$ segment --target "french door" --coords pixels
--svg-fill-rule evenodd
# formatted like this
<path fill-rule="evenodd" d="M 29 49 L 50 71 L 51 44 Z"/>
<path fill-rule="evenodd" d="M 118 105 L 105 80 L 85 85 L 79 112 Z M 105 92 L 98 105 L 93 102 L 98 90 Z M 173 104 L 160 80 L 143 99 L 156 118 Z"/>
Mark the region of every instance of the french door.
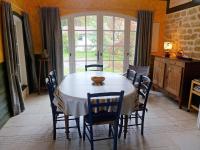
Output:
<path fill-rule="evenodd" d="M 130 48 L 132 51 L 134 45 L 135 41 L 131 41 L 135 35 L 136 28 L 136 21 L 122 17 L 110 15 L 105 15 L 101 13 L 97 14 L 79 15 L 71 16 L 62 19 L 63 46 L 64 56 L 64 70 L 65 74 L 76 72 L 80 72 L 84 71 L 86 64 L 96 64 L 96 63 L 104 65 L 104 70 L 110 72 L 115 72 L 120 73 L 124 72 L 127 68 L 129 63 L 129 59 L 133 60 L 134 52 L 130 52 Z M 135 23 L 133 26 L 132 23 Z"/>

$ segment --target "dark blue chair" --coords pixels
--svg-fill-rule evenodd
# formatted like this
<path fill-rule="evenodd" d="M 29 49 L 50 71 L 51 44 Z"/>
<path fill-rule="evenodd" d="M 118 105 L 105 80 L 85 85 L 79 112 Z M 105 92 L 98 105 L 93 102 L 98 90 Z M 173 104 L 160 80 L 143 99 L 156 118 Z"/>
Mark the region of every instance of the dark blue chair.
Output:
<path fill-rule="evenodd" d="M 88 115 L 84 116 L 83 138 L 84 141 L 86 135 L 91 144 L 91 150 L 95 149 L 94 148 L 94 141 L 97 141 L 109 139 L 114 139 L 114 143 L 113 150 L 117 150 L 117 145 L 118 127 L 120 114 L 124 91 L 119 92 L 100 93 L 96 93 L 92 94 L 88 93 Z M 94 134 L 93 129 L 93 125 L 102 125 L 104 124 L 108 124 L 109 126 L 109 137 L 105 138 L 102 138 L 94 139 L 93 134 Z"/>
<path fill-rule="evenodd" d="M 55 82 L 53 83 L 57 85 L 56 86 L 58 85 L 57 79 L 56 70 L 53 70 L 49 72 L 49 76 L 51 80 L 52 79 L 54 80 L 51 82 Z"/>
<path fill-rule="evenodd" d="M 54 98 L 54 92 L 57 86 L 56 85 L 56 79 L 51 76 L 48 76 L 48 78 L 46 78 L 46 83 L 48 90 L 50 101 L 52 113 L 53 121 L 53 139 L 56 140 L 56 129 L 65 129 L 66 131 L 66 135 L 68 140 L 69 138 L 69 128 L 78 128 L 79 135 L 80 139 L 82 135 L 81 134 L 80 127 L 79 118 L 69 118 L 64 115 L 62 111 L 61 110 L 60 112 L 56 106 L 53 102 Z M 59 121 L 64 121 L 65 123 L 65 127 L 58 127 L 56 126 L 57 122 L 61 122 Z M 73 126 L 69 127 L 68 124 L 69 124 L 69 120 L 75 120 L 76 122 L 76 126 Z M 68 127 L 67 129 L 66 127 L 66 123 Z"/>
<path fill-rule="evenodd" d="M 134 111 L 131 115 L 132 116 L 125 115 L 121 115 L 120 120 L 120 128 L 118 137 L 120 138 L 121 136 L 123 126 L 124 128 L 124 138 L 126 138 L 127 131 L 127 127 L 130 126 L 136 126 L 141 125 L 141 135 L 143 135 L 144 127 L 144 123 L 145 113 L 147 110 L 146 106 L 147 104 L 149 94 L 152 84 L 152 83 L 149 77 L 141 75 L 140 77 L 138 89 L 138 98 L 141 97 L 142 101 L 143 102 L 139 101 L 138 108 L 138 109 Z M 135 124 L 128 124 L 128 118 L 133 119 L 131 118 L 135 118 Z M 138 119 L 140 119 L 140 123 L 138 123 Z"/>
<path fill-rule="evenodd" d="M 131 69 L 127 69 L 127 71 L 126 75 L 127 79 L 131 80 L 133 85 L 135 84 L 136 79 L 137 75 L 136 71 Z"/>
<path fill-rule="evenodd" d="M 93 64 L 89 65 L 85 65 L 85 71 L 103 71 L 103 65 L 97 64 Z M 87 69 L 92 69 L 90 70 Z"/>

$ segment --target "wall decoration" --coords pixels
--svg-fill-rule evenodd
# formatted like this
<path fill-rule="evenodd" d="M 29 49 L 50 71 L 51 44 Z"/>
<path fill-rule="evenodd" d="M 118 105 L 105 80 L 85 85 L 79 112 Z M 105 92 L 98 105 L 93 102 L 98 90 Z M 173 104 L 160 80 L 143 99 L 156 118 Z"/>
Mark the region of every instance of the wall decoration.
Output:
<path fill-rule="evenodd" d="M 167 0 L 167 14 L 171 13 L 185 9 L 196 6 L 200 4 L 200 0 Z"/>

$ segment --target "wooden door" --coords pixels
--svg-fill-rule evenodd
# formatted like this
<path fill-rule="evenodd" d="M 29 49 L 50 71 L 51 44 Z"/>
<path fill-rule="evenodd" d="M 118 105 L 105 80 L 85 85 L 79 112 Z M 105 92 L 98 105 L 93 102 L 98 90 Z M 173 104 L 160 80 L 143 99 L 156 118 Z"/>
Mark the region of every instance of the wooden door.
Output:
<path fill-rule="evenodd" d="M 166 66 L 165 81 L 164 86 L 165 90 L 166 90 L 170 93 L 178 97 L 179 97 L 180 93 L 181 84 L 182 78 L 182 72 L 183 68 L 182 67 L 171 64 L 167 64 Z"/>
<path fill-rule="evenodd" d="M 163 87 L 164 76 L 165 68 L 165 63 L 161 61 L 155 59 L 154 64 L 153 80 L 153 83 L 158 86 L 161 87 Z"/>

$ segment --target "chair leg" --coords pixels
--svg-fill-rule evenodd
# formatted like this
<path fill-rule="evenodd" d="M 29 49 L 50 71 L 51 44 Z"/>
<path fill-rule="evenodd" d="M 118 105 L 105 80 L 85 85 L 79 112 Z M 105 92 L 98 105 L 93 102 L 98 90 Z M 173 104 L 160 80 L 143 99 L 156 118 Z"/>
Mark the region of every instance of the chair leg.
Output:
<path fill-rule="evenodd" d="M 53 118 L 53 140 L 56 140 L 56 119 L 54 115 Z"/>
<path fill-rule="evenodd" d="M 109 124 L 109 132 L 108 136 L 111 137 L 112 129 L 111 124 Z"/>
<path fill-rule="evenodd" d="M 128 126 L 128 115 L 125 115 L 124 124 L 124 139 L 126 139 L 127 130 Z"/>
<path fill-rule="evenodd" d="M 141 123 L 141 135 L 143 135 L 144 129 L 144 120 L 145 114 L 145 110 L 143 110 Z"/>
<path fill-rule="evenodd" d="M 117 150 L 117 146 L 118 134 L 118 123 L 120 122 L 116 121 L 114 124 L 114 141 L 113 150 Z"/>
<path fill-rule="evenodd" d="M 83 141 L 85 141 L 85 137 L 86 135 L 85 136 L 86 132 L 86 127 L 85 122 L 83 117 Z"/>
<path fill-rule="evenodd" d="M 138 125 L 138 111 L 136 111 L 135 114 L 135 123 L 137 127 Z"/>
<path fill-rule="evenodd" d="M 90 140 L 91 146 L 91 150 L 94 150 L 94 146 L 93 135 L 93 128 L 94 127 L 90 126 Z"/>
<path fill-rule="evenodd" d="M 69 141 L 69 116 L 67 115 L 65 115 L 65 124 L 66 136 Z"/>
<path fill-rule="evenodd" d="M 120 128 L 119 131 L 118 138 L 121 138 L 121 136 L 123 125 L 123 115 L 121 115 L 120 120 L 120 125 L 119 123 Z"/>
<path fill-rule="evenodd" d="M 77 129 L 78 127 L 79 138 L 82 138 L 80 127 L 80 119 L 79 118 L 75 118 Z"/>

